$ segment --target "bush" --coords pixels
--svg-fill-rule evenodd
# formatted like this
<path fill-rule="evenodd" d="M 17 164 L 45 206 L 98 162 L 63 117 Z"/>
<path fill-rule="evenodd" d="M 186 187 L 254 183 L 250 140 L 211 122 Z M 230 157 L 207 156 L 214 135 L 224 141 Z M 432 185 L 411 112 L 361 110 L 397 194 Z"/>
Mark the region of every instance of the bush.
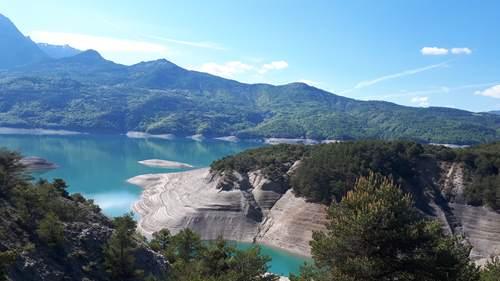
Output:
<path fill-rule="evenodd" d="M 54 213 L 50 212 L 39 222 L 38 227 L 36 231 L 40 239 L 50 247 L 60 247 L 64 241 L 64 226 L 59 219 Z"/>

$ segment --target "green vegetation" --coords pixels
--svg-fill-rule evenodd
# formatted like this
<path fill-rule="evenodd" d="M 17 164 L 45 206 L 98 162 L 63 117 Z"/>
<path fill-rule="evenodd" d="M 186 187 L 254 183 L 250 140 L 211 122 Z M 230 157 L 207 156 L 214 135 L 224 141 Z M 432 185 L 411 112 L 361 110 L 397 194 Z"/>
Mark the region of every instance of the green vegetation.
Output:
<path fill-rule="evenodd" d="M 15 251 L 8 250 L 10 251 L 6 251 L 0 252 L 0 281 L 4 281 L 7 280 L 7 271 L 8 267 L 12 265 L 15 261 L 17 255 Z"/>
<path fill-rule="evenodd" d="M 133 251 L 137 245 L 136 241 L 133 236 L 136 228 L 136 224 L 131 213 L 123 216 L 114 218 L 113 220 L 113 224 L 115 228 L 114 232 L 108 240 L 104 250 L 104 259 L 106 268 L 112 280 L 119 280 L 123 281 L 132 280 L 136 280 L 141 276 L 142 272 L 136 269 L 134 256 L 133 255 Z"/>
<path fill-rule="evenodd" d="M 205 74 L 187 71 L 165 61 L 151 62 L 129 67 L 121 66 L 95 59 L 80 60 L 76 57 L 87 55 L 83 53 L 74 57 L 61 60 L 45 66 L 39 64 L 39 70 L 26 69 L 19 73 L 7 73 L 0 83 L 0 125 L 14 127 L 37 127 L 88 131 L 92 132 L 121 133 L 133 130 L 154 133 L 171 133 L 179 136 L 198 134 L 209 136 L 237 135 L 242 138 L 276 137 L 350 140 L 357 139 L 401 139 L 426 142 L 466 144 L 483 143 L 499 139 L 500 116 L 489 114 L 473 114 L 462 110 L 439 108 L 414 108 L 376 101 L 359 101 L 334 95 L 307 85 L 298 83 L 281 86 L 243 84 Z M 150 80 L 149 76 L 165 80 Z"/>
<path fill-rule="evenodd" d="M 233 156 L 229 156 L 212 163 L 211 170 L 221 172 L 227 170 L 234 170 L 243 173 L 253 170 L 262 169 L 266 176 L 274 180 L 282 180 L 284 174 L 294 162 L 300 159 L 301 163 L 295 171 L 289 180 L 289 185 L 295 193 L 312 201 L 328 204 L 333 201 L 339 201 L 348 191 L 352 189 L 358 177 L 374 173 L 391 178 L 406 191 L 411 190 L 415 195 L 422 191 L 422 177 L 430 177 L 440 173 L 439 161 L 454 163 L 463 163 L 466 169 L 466 175 L 464 193 L 466 203 L 474 205 L 484 205 L 500 210 L 500 143 L 487 144 L 460 149 L 453 149 L 441 146 L 425 145 L 412 142 L 396 141 L 387 142 L 381 141 L 358 141 L 310 146 L 300 145 L 278 145 L 248 150 Z"/>
<path fill-rule="evenodd" d="M 64 240 L 64 227 L 57 216 L 52 212 L 48 212 L 42 220 L 40 220 L 39 225 L 37 229 L 37 233 L 39 237 L 43 242 L 52 247 L 60 247 Z"/>
<path fill-rule="evenodd" d="M 244 173 L 257 169 L 261 169 L 266 176 L 275 180 L 279 179 L 291 166 L 296 161 L 302 158 L 310 149 L 310 147 L 302 145 L 288 145 L 282 144 L 280 145 L 270 146 L 247 150 L 233 156 L 228 156 L 213 162 L 210 167 L 212 171 L 217 171 L 232 170 Z"/>
<path fill-rule="evenodd" d="M 171 133 L 180 136 L 198 134 L 210 136 L 236 135 L 243 138 L 277 137 L 351 140 L 355 139 L 408 140 L 424 142 L 467 144 L 484 143 L 500 139 L 500 116 L 488 113 L 473 113 L 461 110 L 434 107 L 428 108 L 413 108 L 380 101 L 360 101 L 336 95 L 302 83 L 295 83 L 279 86 L 264 84 L 246 84 L 199 72 L 186 70 L 166 60 L 143 62 L 130 66 L 120 65 L 104 59 L 96 51 L 90 50 L 72 56 L 55 59 L 48 57 L 38 46 L 25 36 L 5 17 L 0 15 L 0 90 L 0 126 L 36 128 L 52 128 L 88 131 L 92 132 L 121 133 L 134 130 L 152 133 Z"/>
<path fill-rule="evenodd" d="M 0 150 L 0 279 L 17 280 L 36 280 L 40 275 L 49 280 L 58 280 L 60 276 L 66 276 L 72 280 L 144 280 L 137 274 L 142 272 L 158 277 L 167 270 L 165 265 L 157 260 L 144 244 L 142 237 L 135 236 L 135 222 L 131 216 L 115 218 L 112 222 L 102 214 L 97 206 L 91 200 L 87 200 L 79 194 L 69 195 L 66 190 L 68 185 L 61 179 L 55 179 L 51 182 L 42 179 L 34 181 L 27 175 L 19 161 L 21 157 L 16 153 L 6 150 Z M 136 262 L 135 257 L 140 257 L 140 262 Z"/>
<path fill-rule="evenodd" d="M 467 203 L 474 205 L 486 205 L 492 207 L 493 209 L 500 210 L 500 143 L 493 143 L 461 150 L 458 154 L 459 159 L 464 162 L 468 177 L 464 193 Z"/>
<path fill-rule="evenodd" d="M 206 243 L 201 241 L 199 236 L 187 228 L 176 235 L 171 235 L 168 230 L 163 230 L 153 235 L 153 239 L 149 242 L 136 232 L 136 223 L 131 214 L 115 218 L 111 221 L 101 214 L 99 208 L 79 194 L 69 195 L 66 190 L 68 185 L 61 179 L 54 179 L 51 183 L 46 180 L 31 181 L 19 163 L 20 155 L 6 150 L 0 150 L 0 280 L 34 280 L 34 276 L 44 275 L 51 280 L 57 280 L 58 276 L 67 276 L 73 280 L 103 280 L 138 281 L 146 280 L 169 281 L 276 281 L 276 276 L 267 273 L 269 258 L 261 255 L 259 246 L 245 250 L 239 250 L 229 243 L 221 239 Z M 24 259 L 35 263 L 37 268 L 28 270 L 19 267 L 27 263 Z M 153 253 L 151 249 L 163 255 L 163 257 Z"/>
<path fill-rule="evenodd" d="M 239 250 L 229 243 L 220 238 L 215 241 L 202 243 L 198 235 L 188 229 L 183 230 L 175 235 L 171 235 L 169 231 L 165 229 L 153 234 L 153 238 L 149 243 L 150 247 L 163 255 L 172 267 L 167 281 L 181 281 L 185 280 L 194 281 L 272 281 L 277 280 L 277 276 L 267 273 L 269 258 L 260 254 L 260 248 L 256 246 L 246 250 Z"/>
<path fill-rule="evenodd" d="M 457 238 L 445 235 L 439 223 L 427 219 L 414 207 L 410 196 L 406 195 L 391 180 L 371 174 L 367 178 L 362 177 L 357 181 L 353 190 L 348 192 L 338 204 L 333 203 L 328 212 L 329 223 L 326 232 L 318 232 L 313 234 L 312 252 L 316 267 L 305 267 L 301 276 L 291 278 L 295 281 L 330 280 L 349 281 L 420 280 L 424 281 L 447 280 L 457 280 L 470 281 L 479 280 L 479 269 L 468 259 L 469 249 Z"/>
<path fill-rule="evenodd" d="M 498 281 L 500 277 L 500 258 L 496 257 L 489 261 L 484 267 L 481 273 L 481 281 Z"/>
<path fill-rule="evenodd" d="M 314 148 L 309 155 L 305 157 L 303 161 L 292 177 L 291 184 L 296 194 L 306 197 L 314 201 L 328 203 L 334 200 L 339 201 L 346 192 L 352 189 L 356 180 L 360 176 L 366 176 L 371 172 L 391 177 L 399 183 L 414 181 L 417 175 L 417 164 L 424 153 L 424 148 L 421 144 L 402 142 L 393 142 L 363 141 L 362 142 L 342 143 L 331 145 L 322 145 Z"/>
<path fill-rule="evenodd" d="M 439 161 L 455 162 L 466 168 L 465 196 L 469 202 L 498 208 L 498 183 L 500 142 L 457 150 L 408 142 L 361 141 L 312 146 L 296 145 L 276 145 L 251 150 L 214 162 L 211 167 L 214 172 L 234 170 L 244 173 L 261 168 L 269 179 L 286 181 L 295 192 L 312 200 L 330 205 L 326 232 L 316 232 L 311 241 L 314 264 L 304 266 L 300 274 L 292 277 L 291 281 L 391 281 L 395 280 L 452 281 L 496 281 L 499 274 L 499 259 L 492 260 L 481 271 L 470 262 L 468 246 L 459 238 L 445 235 L 440 225 L 424 216 L 414 205 L 423 189 L 421 185 L 422 176 L 432 178 L 439 170 Z M 11 268 L 17 266 L 16 260 L 28 255 L 53 271 L 62 268 L 78 280 L 85 278 L 92 280 L 205 281 L 277 281 L 277 276 L 267 274 L 269 258 L 261 254 L 258 246 L 239 251 L 234 245 L 219 238 L 215 241 L 205 242 L 193 231 L 186 229 L 174 235 L 165 229 L 153 234 L 153 239 L 148 242 L 135 231 L 136 223 L 130 214 L 110 220 L 103 216 L 93 202 L 78 194 L 68 195 L 66 183 L 61 179 L 31 181 L 19 163 L 20 156 L 10 151 L 0 149 L 0 280 L 12 274 Z M 297 160 L 303 161 L 291 177 L 284 175 Z M 162 255 L 153 260 L 144 260 L 146 253 L 151 253 L 150 249 Z M 154 270 L 163 266 L 169 270 L 164 272 Z M 90 235 L 89 240 L 83 240 L 82 236 Z"/>
<path fill-rule="evenodd" d="M 46 58 L 36 45 L 17 31 L 7 19 L 0 18 L 0 28 L 3 23 L 12 34 L 4 44 L 4 60 L 19 56 L 20 49 L 23 45 L 28 49 L 18 67 L 1 72 L 0 87 L 0 126 L 31 128 L 36 127 L 112 133 L 122 133 L 133 130 L 154 133 L 169 133 L 181 136 L 199 134 L 210 136 L 236 135 L 242 138 L 276 137 L 351 140 L 355 139 L 408 140 L 424 142 L 467 144 L 484 143 L 500 139 L 500 116 L 487 113 L 473 113 L 461 110 L 442 108 L 412 108 L 381 101 L 360 101 L 336 95 L 302 83 L 295 83 L 279 86 L 263 84 L 245 84 L 203 73 L 187 70 L 165 60 L 145 62 L 130 66 L 120 65 L 104 59 L 95 51 L 89 50 L 73 56 L 59 59 Z"/>

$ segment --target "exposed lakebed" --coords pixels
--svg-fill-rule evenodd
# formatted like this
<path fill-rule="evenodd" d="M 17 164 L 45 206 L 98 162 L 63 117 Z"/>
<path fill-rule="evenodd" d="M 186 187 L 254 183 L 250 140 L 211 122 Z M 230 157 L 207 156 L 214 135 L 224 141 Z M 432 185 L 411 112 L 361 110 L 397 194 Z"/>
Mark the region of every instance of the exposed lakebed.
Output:
<path fill-rule="evenodd" d="M 123 135 L 94 135 L 88 134 L 48 135 L 4 134 L 0 136 L 0 146 L 19 151 L 24 155 L 40 157 L 57 165 L 57 168 L 39 173 L 35 173 L 35 176 L 49 179 L 62 178 L 69 184 L 69 191 L 73 193 L 78 192 L 89 198 L 94 199 L 107 215 L 114 216 L 131 211 L 131 206 L 139 197 L 143 190 L 125 181 L 130 178 L 141 174 L 175 172 L 186 170 L 166 167 L 152 167 L 138 162 L 150 159 L 161 159 L 182 163 L 186 163 L 195 167 L 207 167 L 213 160 L 262 144 L 251 142 L 232 142 L 212 140 L 206 140 L 199 142 L 188 139 L 129 138 Z M 274 258 L 270 265 L 272 272 L 284 275 L 290 272 L 297 272 L 300 266 L 306 259 L 275 248 L 262 246 L 262 252 Z M 237 244 L 243 248 L 249 245 L 245 243 Z"/>

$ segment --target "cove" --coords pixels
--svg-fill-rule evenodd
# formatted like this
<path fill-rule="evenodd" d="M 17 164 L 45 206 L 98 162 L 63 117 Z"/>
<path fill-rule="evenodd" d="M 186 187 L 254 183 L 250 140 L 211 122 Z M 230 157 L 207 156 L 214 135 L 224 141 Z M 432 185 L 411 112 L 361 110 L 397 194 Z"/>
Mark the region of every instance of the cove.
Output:
<path fill-rule="evenodd" d="M 239 142 L 235 143 L 215 140 L 205 140 L 201 142 L 180 138 L 172 140 L 158 139 L 132 139 L 122 135 L 94 135 L 90 134 L 72 135 L 50 135 L 2 134 L 0 138 L 0 147 L 5 147 L 19 152 L 24 156 L 38 156 L 58 165 L 57 169 L 48 171 L 34 176 L 48 179 L 63 178 L 69 185 L 68 192 L 73 193 L 80 193 L 88 198 L 94 199 L 106 215 L 113 216 L 121 215 L 131 211 L 131 206 L 139 197 L 142 190 L 136 186 L 126 183 L 127 179 L 141 174 L 156 173 L 177 172 L 183 170 L 148 167 L 137 162 L 148 159 L 162 159 L 190 164 L 197 168 L 208 166 L 211 162 L 224 156 L 237 153 L 246 149 L 263 145 L 255 142 Z M 284 275 L 297 272 L 300 267 L 307 259 L 294 255 L 282 250 L 261 245 L 262 253 L 271 256 L 270 271 L 277 274 Z M 237 246 L 242 248 L 249 247 L 249 243 L 237 242 Z"/>
<path fill-rule="evenodd" d="M 286 251 L 276 248 L 268 246 L 261 244 L 257 244 L 261 249 L 261 254 L 266 255 L 273 259 L 269 265 L 269 271 L 275 274 L 283 276 L 289 276 L 290 272 L 295 274 L 299 272 L 300 268 L 305 262 L 312 263 L 312 259 L 301 256 L 295 255 Z M 247 249 L 255 244 L 243 242 L 235 242 L 237 248 L 242 249 Z"/>

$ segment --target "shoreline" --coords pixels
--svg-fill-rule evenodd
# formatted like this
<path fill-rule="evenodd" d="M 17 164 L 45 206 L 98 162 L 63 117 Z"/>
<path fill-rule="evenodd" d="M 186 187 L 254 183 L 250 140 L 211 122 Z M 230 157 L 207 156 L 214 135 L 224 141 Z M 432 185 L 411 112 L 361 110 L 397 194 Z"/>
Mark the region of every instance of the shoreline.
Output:
<path fill-rule="evenodd" d="M 139 175 L 127 180 L 128 183 L 138 186 L 143 190 L 138 200 L 131 207 L 138 216 L 137 230 L 146 237 L 151 237 L 152 233 L 163 228 L 168 228 L 172 233 L 176 233 L 182 229 L 189 228 L 198 233 L 203 240 L 215 240 L 220 234 L 227 240 L 260 245 L 275 249 L 297 257 L 307 259 L 311 258 L 309 242 L 312 237 L 312 231 L 323 229 L 324 223 L 325 208 L 318 204 L 308 203 L 303 199 L 292 194 L 290 190 L 281 196 L 273 207 L 265 211 L 263 221 L 250 219 L 248 214 L 243 211 L 245 204 L 245 197 L 239 189 L 222 191 L 218 189 L 216 180 L 207 180 L 211 176 L 207 167 L 182 172 Z"/>
<path fill-rule="evenodd" d="M 0 126 L 0 135 L 40 135 L 47 136 L 51 135 L 60 136 L 87 135 L 119 135 L 134 139 L 156 139 L 168 141 L 178 139 L 182 139 L 201 142 L 206 141 L 218 141 L 230 143 L 243 142 L 256 142 L 270 145 L 283 144 L 303 144 L 308 145 L 325 144 L 352 141 L 360 141 L 365 139 L 342 140 L 338 139 L 320 139 L 298 138 L 266 137 L 244 138 L 233 135 L 213 136 L 207 136 L 199 134 L 191 135 L 175 135 L 167 133 L 163 134 L 152 134 L 145 132 L 138 131 L 116 132 L 105 133 L 99 130 L 93 131 L 78 131 L 66 129 L 29 128 L 25 127 L 10 127 Z M 453 148 L 460 148 L 472 146 L 476 144 L 455 144 L 450 142 L 446 143 L 423 142 L 423 141 L 414 140 L 414 142 L 429 145 L 443 146 Z M 387 140 L 373 138 L 369 140 L 391 141 Z"/>

